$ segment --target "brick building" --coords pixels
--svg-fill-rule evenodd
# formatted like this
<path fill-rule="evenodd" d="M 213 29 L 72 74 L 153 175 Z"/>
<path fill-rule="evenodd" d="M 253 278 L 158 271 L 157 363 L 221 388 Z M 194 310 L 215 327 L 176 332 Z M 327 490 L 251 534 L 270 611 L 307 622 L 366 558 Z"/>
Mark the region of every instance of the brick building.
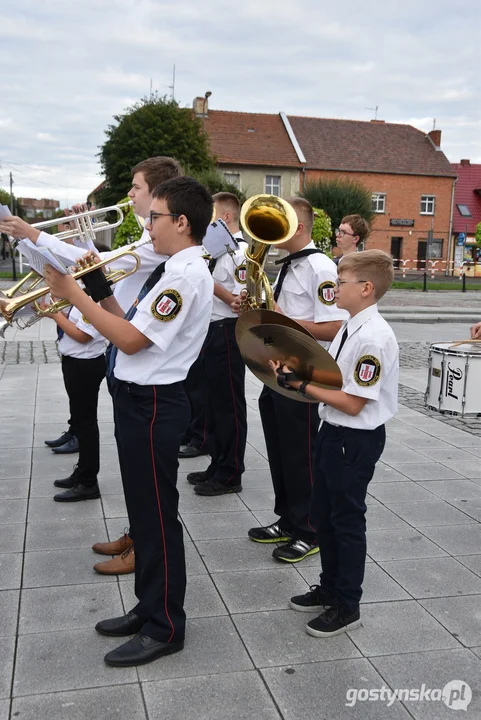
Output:
<path fill-rule="evenodd" d="M 60 205 L 59 201 L 51 199 L 40 199 L 40 200 L 29 198 L 17 198 L 17 203 L 22 212 L 24 217 L 28 220 L 35 219 L 39 220 L 43 219 L 47 220 L 53 218 Z"/>
<path fill-rule="evenodd" d="M 454 197 L 453 218 L 454 252 L 454 268 L 461 266 L 463 262 L 471 261 L 481 265 L 481 250 L 478 246 L 475 238 L 476 227 L 481 221 L 481 164 L 471 164 L 469 159 L 462 159 L 459 164 L 453 164 L 452 167 L 458 178 L 456 185 Z M 468 267 L 468 274 L 472 274 L 474 268 Z"/>
<path fill-rule="evenodd" d="M 382 249 L 392 254 L 395 260 L 412 260 L 406 267 L 424 269 L 426 257 L 446 260 L 452 256 L 451 222 L 454 186 L 456 174 L 440 147 L 442 131 L 434 130 L 426 135 L 412 126 L 374 121 L 369 122 L 289 116 L 290 125 L 306 158 L 305 181 L 323 178 L 346 178 L 358 180 L 371 191 L 376 215 L 367 247 Z"/>

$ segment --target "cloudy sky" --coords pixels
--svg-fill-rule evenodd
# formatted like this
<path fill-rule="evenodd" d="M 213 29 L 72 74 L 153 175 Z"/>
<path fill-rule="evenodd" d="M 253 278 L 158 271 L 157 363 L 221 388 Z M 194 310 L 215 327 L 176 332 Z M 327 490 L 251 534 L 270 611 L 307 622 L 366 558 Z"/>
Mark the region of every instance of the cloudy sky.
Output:
<path fill-rule="evenodd" d="M 442 148 L 452 163 L 466 157 L 481 164 L 481 95 L 480 90 L 481 2 L 477 0 L 439 0 L 429 3 L 418 0 L 335 0 L 115 0 L 1 0 L 0 13 L 0 187 L 7 188 L 12 171 L 17 196 L 57 198 L 63 205 L 81 200 L 100 182 L 96 153 L 112 116 L 150 92 L 150 85 L 162 95 L 170 93 L 175 63 L 175 99 L 183 106 L 190 106 L 194 97 L 211 90 L 210 107 L 216 109 L 273 112 L 324 117 L 370 120 L 377 104 L 379 120 L 410 124 L 427 132 L 433 128 L 433 118 L 442 132 Z"/>

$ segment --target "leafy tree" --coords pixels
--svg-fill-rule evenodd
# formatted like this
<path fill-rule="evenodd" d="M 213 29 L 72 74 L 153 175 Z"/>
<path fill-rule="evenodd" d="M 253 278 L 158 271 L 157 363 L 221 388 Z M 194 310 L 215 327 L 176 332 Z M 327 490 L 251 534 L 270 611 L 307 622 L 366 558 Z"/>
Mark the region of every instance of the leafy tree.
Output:
<path fill-rule="evenodd" d="M 179 107 L 178 102 L 154 95 L 150 97 L 145 97 L 129 108 L 121 115 L 114 116 L 114 121 L 105 132 L 107 139 L 100 149 L 100 164 L 106 181 L 103 188 L 97 193 L 96 201 L 103 206 L 115 204 L 116 199 L 125 193 L 131 182 L 131 168 L 146 158 L 159 155 L 174 157 L 185 167 L 190 167 L 195 173 L 214 168 L 215 160 L 210 151 L 209 138 L 203 127 L 201 119 L 194 116 L 191 109 Z"/>
<path fill-rule="evenodd" d="M 476 227 L 475 238 L 478 245 L 479 246 L 481 246 L 481 222 L 479 223 L 478 223 Z"/>
<path fill-rule="evenodd" d="M 314 208 L 322 208 L 329 217 L 332 223 L 330 237 L 332 246 L 335 242 L 334 231 L 339 225 L 344 216 L 352 214 L 360 214 L 370 225 L 375 215 L 372 209 L 372 192 L 356 180 L 335 179 L 321 179 L 317 181 L 308 181 L 303 191 L 298 194 L 309 201 Z"/>
<path fill-rule="evenodd" d="M 5 205 L 10 205 L 10 194 L 5 190 L 1 188 L 0 189 L 0 204 Z"/>
<path fill-rule="evenodd" d="M 237 196 L 241 204 L 245 201 L 246 197 L 245 194 L 241 190 L 231 183 L 227 182 L 222 174 L 216 168 L 198 171 L 187 166 L 185 169 L 186 174 L 195 178 L 209 190 L 213 194 L 220 192 L 230 192 Z"/>
<path fill-rule="evenodd" d="M 316 247 L 326 253 L 330 251 L 331 247 L 332 224 L 330 218 L 324 210 L 320 208 L 314 207 L 314 221 L 311 235 Z"/>
<path fill-rule="evenodd" d="M 115 249 L 132 243 L 140 239 L 142 234 L 142 230 L 137 220 L 132 207 L 129 207 L 126 212 L 124 208 L 124 219 L 116 231 L 114 240 L 112 244 L 112 248 Z M 129 201 L 129 197 L 125 197 L 116 204 L 125 203 Z"/>

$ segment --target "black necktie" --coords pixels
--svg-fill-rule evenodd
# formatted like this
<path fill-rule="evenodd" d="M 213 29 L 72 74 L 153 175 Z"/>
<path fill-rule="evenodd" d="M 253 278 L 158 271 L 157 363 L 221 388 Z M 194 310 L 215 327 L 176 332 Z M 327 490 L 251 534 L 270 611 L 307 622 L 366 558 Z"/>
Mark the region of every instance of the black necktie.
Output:
<path fill-rule="evenodd" d="M 335 358 L 336 362 L 344 345 L 348 337 L 348 330 L 347 325 L 346 325 L 343 332 L 340 344 L 337 351 Z"/>
<path fill-rule="evenodd" d="M 217 258 L 211 258 L 209 261 L 208 266 L 209 272 L 212 274 L 214 271 L 216 266 L 217 260 Z"/>
<path fill-rule="evenodd" d="M 57 340 L 58 342 L 62 339 L 66 332 L 57 325 Z M 66 317 L 68 320 L 72 309 L 72 306 L 71 306 L 66 316 Z"/>
<path fill-rule="evenodd" d="M 136 314 L 138 305 L 142 300 L 161 278 L 165 271 L 165 261 L 155 269 L 147 279 L 141 289 L 138 296 L 130 308 L 125 315 L 124 318 L 130 321 L 134 316 Z M 110 377 L 113 372 L 115 365 L 118 348 L 109 343 L 106 352 L 107 377 Z"/>
<path fill-rule="evenodd" d="M 305 249 L 289 255 L 275 262 L 276 265 L 282 264 L 282 267 L 278 276 L 274 293 L 274 301 L 277 302 L 288 270 L 293 260 L 316 253 L 320 253 L 321 251 L 317 249 L 311 248 L 309 249 Z"/>

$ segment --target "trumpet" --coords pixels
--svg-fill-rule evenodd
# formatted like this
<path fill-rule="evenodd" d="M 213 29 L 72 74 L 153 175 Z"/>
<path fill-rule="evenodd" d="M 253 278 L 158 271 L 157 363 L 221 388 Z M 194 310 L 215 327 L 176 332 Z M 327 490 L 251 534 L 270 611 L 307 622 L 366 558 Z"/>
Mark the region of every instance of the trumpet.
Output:
<path fill-rule="evenodd" d="M 4 296 L 10 299 L 17 294 L 23 295 L 33 290 L 44 279 L 36 271 L 32 270 L 18 282 L 7 290 L 3 291 Z M 29 283 L 27 289 L 22 289 L 26 283 Z"/>
<path fill-rule="evenodd" d="M 20 297 L 13 298 L 8 302 L 0 302 L 0 311 L 7 324 L 11 326 L 15 322 L 19 330 L 30 326 L 45 316 L 55 314 L 70 306 L 69 302 L 65 300 L 58 300 L 51 303 L 44 309 L 40 307 L 39 300 L 50 292 L 49 287 L 45 286 L 24 294 Z M 131 256 L 135 262 L 134 267 L 130 270 L 117 269 L 106 272 L 107 280 L 112 284 L 124 279 L 135 273 L 140 268 L 141 260 L 135 251 L 140 247 L 151 242 L 151 237 L 120 249 L 119 252 L 109 258 L 90 265 L 72 274 L 73 279 L 79 280 L 88 273 L 105 267 L 112 262 L 122 257 Z M 29 320 L 25 321 L 15 316 L 31 304 L 36 312 Z M 3 336 L 7 326 L 0 326 L 0 335 Z"/>

